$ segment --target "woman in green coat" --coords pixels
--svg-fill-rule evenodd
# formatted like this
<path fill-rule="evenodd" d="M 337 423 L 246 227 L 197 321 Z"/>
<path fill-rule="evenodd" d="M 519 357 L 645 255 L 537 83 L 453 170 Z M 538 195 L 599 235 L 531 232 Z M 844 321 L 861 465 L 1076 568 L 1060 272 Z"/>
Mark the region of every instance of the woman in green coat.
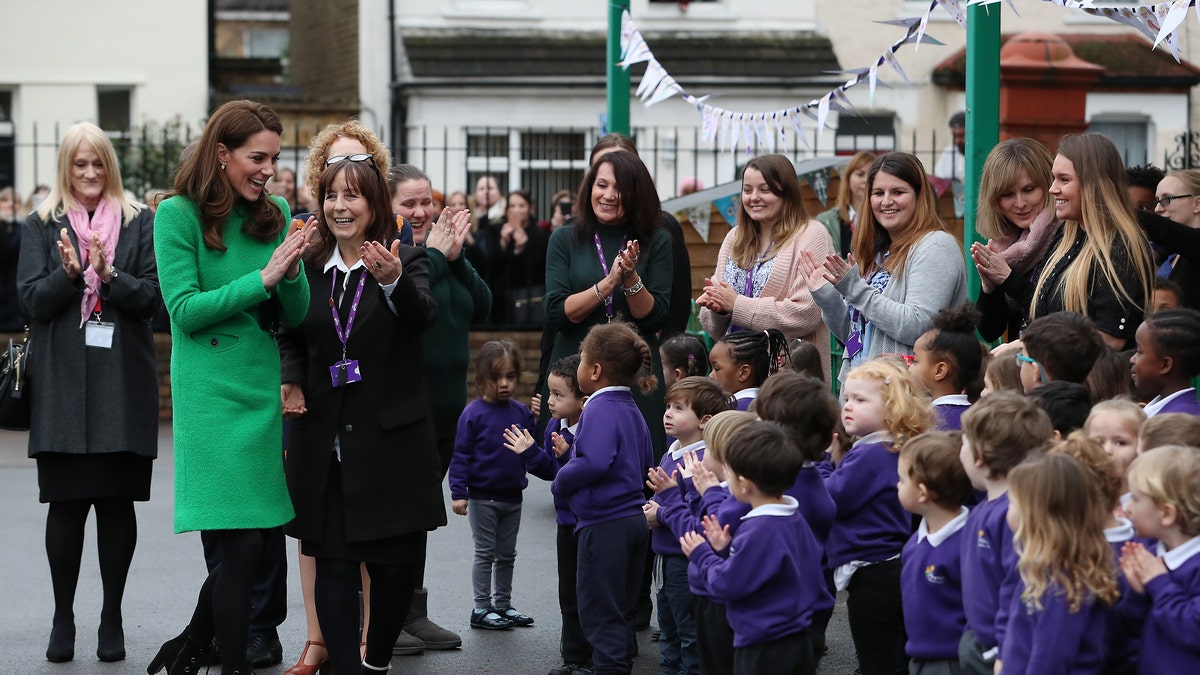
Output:
<path fill-rule="evenodd" d="M 283 126 L 268 107 L 244 100 L 222 105 L 209 120 L 193 156 L 183 163 L 174 185 L 177 195 L 161 203 L 155 219 L 155 251 L 166 280 L 161 289 L 171 321 L 172 343 L 171 375 L 176 476 L 175 532 L 209 530 L 219 539 L 225 557 L 203 584 L 192 620 L 181 637 L 167 642 L 151 664 L 150 673 L 166 664 L 172 673 L 183 672 L 209 650 L 215 637 L 224 672 L 249 673 L 245 662 L 251 586 L 262 555 L 265 530 L 289 522 L 294 515 L 283 475 L 279 355 L 273 333 L 279 323 L 296 326 L 308 309 L 309 289 L 299 261 L 316 228 L 288 228 L 289 212 L 283 200 L 264 196 L 265 183 L 275 172 Z"/>

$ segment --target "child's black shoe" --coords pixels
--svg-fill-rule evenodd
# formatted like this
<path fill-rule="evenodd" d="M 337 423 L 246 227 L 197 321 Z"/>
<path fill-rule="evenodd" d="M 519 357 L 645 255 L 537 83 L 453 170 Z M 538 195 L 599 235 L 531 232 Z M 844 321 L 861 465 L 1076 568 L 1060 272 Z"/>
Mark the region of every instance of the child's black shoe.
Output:
<path fill-rule="evenodd" d="M 510 606 L 506 608 L 493 608 L 492 611 L 497 613 L 504 618 L 508 620 L 515 626 L 529 626 L 534 623 L 534 619 L 519 612 Z"/>
<path fill-rule="evenodd" d="M 514 625 L 512 621 L 498 613 L 495 609 L 489 608 L 483 609 L 474 609 L 471 614 L 470 625 L 473 628 L 479 628 L 493 630 L 502 630 L 509 629 Z"/>

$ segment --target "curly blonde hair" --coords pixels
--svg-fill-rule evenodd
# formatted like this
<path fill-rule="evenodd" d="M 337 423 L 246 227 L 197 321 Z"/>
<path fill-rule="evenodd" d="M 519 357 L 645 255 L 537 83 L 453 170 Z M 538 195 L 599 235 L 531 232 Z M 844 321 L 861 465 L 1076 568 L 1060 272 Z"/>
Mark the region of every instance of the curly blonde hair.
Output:
<path fill-rule="evenodd" d="M 308 159 L 306 166 L 304 186 L 316 196 L 321 176 L 326 166 L 328 148 L 340 137 L 350 137 L 359 141 L 373 157 L 381 175 L 388 178 L 391 160 L 390 152 L 377 135 L 358 121 L 353 119 L 342 123 L 332 123 L 323 128 L 310 142 Z"/>
<path fill-rule="evenodd" d="M 1019 554 L 1018 571 L 1025 585 L 1021 600 L 1040 611 L 1042 595 L 1056 587 L 1061 589 L 1071 613 L 1078 612 L 1086 601 L 1093 598 L 1111 606 L 1119 596 L 1113 550 L 1105 538 L 1103 530 L 1105 510 L 1100 503 L 1100 493 L 1083 465 L 1070 454 L 1050 453 L 1032 456 L 1009 473 L 1009 497 L 1020 513 L 1019 523 L 1014 533 L 1014 545 Z"/>
<path fill-rule="evenodd" d="M 892 437 L 889 449 L 898 453 L 907 440 L 933 428 L 935 424 L 935 412 L 928 397 L 906 368 L 895 360 L 876 358 L 853 368 L 847 375 L 847 379 L 868 379 L 878 382 L 883 399 L 886 430 Z"/>

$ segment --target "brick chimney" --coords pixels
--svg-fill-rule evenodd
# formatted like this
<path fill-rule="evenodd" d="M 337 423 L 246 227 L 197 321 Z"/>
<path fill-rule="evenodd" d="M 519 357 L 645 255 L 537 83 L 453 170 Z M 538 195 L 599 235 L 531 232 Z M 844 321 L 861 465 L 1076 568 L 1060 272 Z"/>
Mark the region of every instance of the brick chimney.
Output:
<path fill-rule="evenodd" d="M 1087 93 L 1105 71 L 1103 67 L 1079 59 L 1063 39 L 1053 34 L 1037 32 L 1025 32 L 1014 36 L 1005 43 L 1000 54 L 1001 83 L 1000 98 L 1000 140 L 1022 137 L 1038 139 L 1054 154 L 1061 137 L 1066 134 L 1087 131 L 1086 102 Z"/>

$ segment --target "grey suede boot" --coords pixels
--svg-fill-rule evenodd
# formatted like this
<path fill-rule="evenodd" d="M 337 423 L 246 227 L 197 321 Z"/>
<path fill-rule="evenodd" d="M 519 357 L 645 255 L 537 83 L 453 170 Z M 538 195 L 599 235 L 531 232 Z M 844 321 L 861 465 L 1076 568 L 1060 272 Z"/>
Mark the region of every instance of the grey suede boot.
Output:
<path fill-rule="evenodd" d="M 414 591 L 407 618 L 401 636 L 394 653 L 400 654 L 399 648 L 408 635 L 414 637 L 416 642 L 420 642 L 425 649 L 438 650 L 449 650 L 461 647 L 462 641 L 459 635 L 436 624 L 428 618 L 427 604 L 428 592 L 426 588 L 421 588 Z"/>

